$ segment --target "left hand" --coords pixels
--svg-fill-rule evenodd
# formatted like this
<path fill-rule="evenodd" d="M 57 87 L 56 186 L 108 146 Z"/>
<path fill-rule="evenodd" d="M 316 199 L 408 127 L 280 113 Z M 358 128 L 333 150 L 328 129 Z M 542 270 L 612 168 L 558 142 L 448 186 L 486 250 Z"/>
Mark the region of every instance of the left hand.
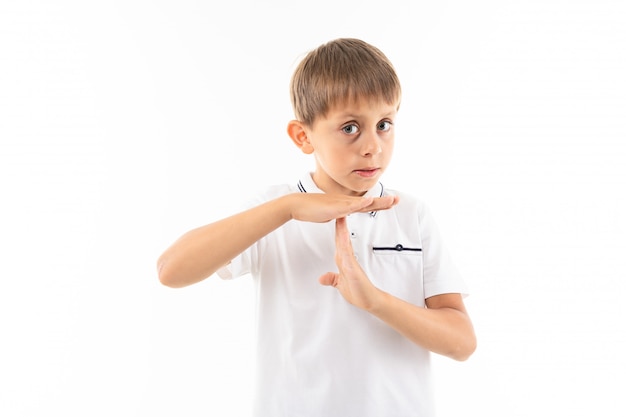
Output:
<path fill-rule="evenodd" d="M 319 277 L 319 282 L 323 285 L 335 287 L 349 303 L 363 309 L 368 310 L 372 309 L 375 304 L 380 292 L 371 282 L 355 258 L 345 217 L 336 218 L 336 233 L 335 240 L 336 246 L 335 259 L 339 272 L 328 272 Z"/>

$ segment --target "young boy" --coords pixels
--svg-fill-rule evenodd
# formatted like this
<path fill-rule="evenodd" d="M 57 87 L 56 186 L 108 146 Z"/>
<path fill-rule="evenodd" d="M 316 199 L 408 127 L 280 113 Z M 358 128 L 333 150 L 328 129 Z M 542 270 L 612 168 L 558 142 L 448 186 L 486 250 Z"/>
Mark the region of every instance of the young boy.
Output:
<path fill-rule="evenodd" d="M 379 180 L 390 162 L 394 141 L 394 121 L 400 104 L 401 88 L 393 66 L 379 49 L 357 39 L 336 39 L 313 50 L 300 62 L 291 79 L 291 96 L 296 119 L 288 123 L 288 134 L 301 151 L 315 157 L 315 171 L 288 185 L 270 187 L 243 212 L 185 233 L 158 260 L 159 279 L 167 286 L 180 287 L 196 283 L 217 272 L 223 279 L 251 274 L 257 289 L 257 342 L 258 360 L 255 416 L 317 416 L 331 417 L 432 416 L 433 412 L 429 357 L 431 351 L 463 361 L 473 353 L 477 341 L 462 298 L 467 289 L 448 257 L 429 212 L 423 204 L 411 196 L 383 187 Z"/>

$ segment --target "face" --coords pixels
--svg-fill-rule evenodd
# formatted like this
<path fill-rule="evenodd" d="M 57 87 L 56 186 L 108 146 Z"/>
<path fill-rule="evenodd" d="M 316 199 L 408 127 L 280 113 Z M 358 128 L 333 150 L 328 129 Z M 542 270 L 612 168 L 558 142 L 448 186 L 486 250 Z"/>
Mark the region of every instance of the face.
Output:
<path fill-rule="evenodd" d="M 316 169 L 312 178 L 318 187 L 326 193 L 350 195 L 363 195 L 376 184 L 388 165 L 392 155 L 394 140 L 394 122 L 397 112 L 397 104 L 388 104 L 382 101 L 372 101 L 365 100 L 332 108 L 324 118 L 318 118 L 311 127 L 304 126 L 309 153 L 313 153 L 316 161 Z"/>

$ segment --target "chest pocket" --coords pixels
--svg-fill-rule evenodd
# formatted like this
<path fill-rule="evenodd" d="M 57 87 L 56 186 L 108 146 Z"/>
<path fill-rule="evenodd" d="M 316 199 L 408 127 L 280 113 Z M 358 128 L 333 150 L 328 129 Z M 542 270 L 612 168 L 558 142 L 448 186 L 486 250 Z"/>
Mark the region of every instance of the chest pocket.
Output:
<path fill-rule="evenodd" d="M 423 254 L 421 245 L 398 243 L 396 244 L 373 245 L 371 248 L 371 267 L 373 274 L 371 278 L 374 284 L 383 290 L 406 301 L 420 306 L 424 306 L 423 273 Z"/>
<path fill-rule="evenodd" d="M 411 247 L 400 244 L 397 244 L 393 246 L 374 246 L 372 249 L 374 253 L 378 255 L 387 254 L 392 254 L 402 252 L 407 252 L 412 253 L 412 252 L 421 254 L 422 250 L 422 247 L 411 246 Z"/>

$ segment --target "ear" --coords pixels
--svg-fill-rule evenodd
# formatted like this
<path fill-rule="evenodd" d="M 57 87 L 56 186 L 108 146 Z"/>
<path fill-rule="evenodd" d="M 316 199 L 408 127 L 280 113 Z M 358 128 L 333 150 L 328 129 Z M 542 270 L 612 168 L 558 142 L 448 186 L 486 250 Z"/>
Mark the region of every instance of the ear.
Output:
<path fill-rule="evenodd" d="M 301 122 L 297 120 L 293 120 L 288 123 L 287 130 L 290 137 L 297 147 L 300 148 L 303 153 L 308 154 L 312 154 L 314 150 L 308 139 L 306 130 L 305 125 Z"/>

